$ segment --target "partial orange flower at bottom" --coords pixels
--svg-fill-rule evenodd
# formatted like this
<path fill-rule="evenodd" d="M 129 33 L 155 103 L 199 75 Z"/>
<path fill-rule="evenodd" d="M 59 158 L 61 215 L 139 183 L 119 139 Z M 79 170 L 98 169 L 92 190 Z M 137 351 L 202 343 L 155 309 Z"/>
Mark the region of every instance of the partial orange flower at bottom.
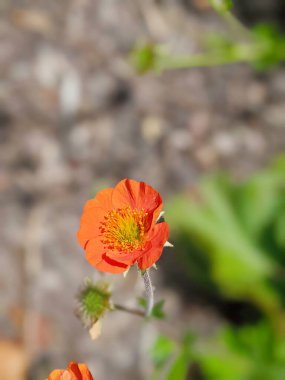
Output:
<path fill-rule="evenodd" d="M 93 378 L 88 368 L 85 364 L 78 364 L 74 362 L 70 362 L 67 368 L 68 369 L 59 369 L 52 371 L 52 372 L 46 380 L 93 380 Z"/>

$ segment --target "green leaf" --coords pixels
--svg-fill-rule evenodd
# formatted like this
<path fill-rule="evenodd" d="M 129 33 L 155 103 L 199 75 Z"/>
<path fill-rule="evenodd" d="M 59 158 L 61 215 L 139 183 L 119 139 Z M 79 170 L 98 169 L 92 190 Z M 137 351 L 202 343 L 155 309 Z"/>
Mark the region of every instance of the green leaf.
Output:
<path fill-rule="evenodd" d="M 165 313 L 163 309 L 165 302 L 165 300 L 161 300 L 156 303 L 155 304 L 152 310 L 151 316 L 154 318 L 159 319 L 164 319 L 165 317 Z"/>
<path fill-rule="evenodd" d="M 276 219 L 274 227 L 274 237 L 278 246 L 283 250 L 285 249 L 285 199 L 283 199 L 284 204 L 279 213 L 276 217 Z"/>
<path fill-rule="evenodd" d="M 164 319 L 165 317 L 165 313 L 163 309 L 165 301 L 166 300 L 160 300 L 154 304 L 150 317 L 151 318 L 160 319 Z M 147 305 L 146 299 L 142 297 L 138 297 L 137 300 L 138 305 L 146 309 Z"/>
<path fill-rule="evenodd" d="M 138 305 L 144 308 L 145 309 L 147 305 L 146 303 L 146 299 L 142 297 L 137 297 L 137 301 Z"/>
<path fill-rule="evenodd" d="M 165 336 L 162 335 L 157 338 L 150 352 L 150 354 L 155 365 L 157 367 L 161 368 L 167 361 L 173 353 L 175 349 L 175 343 L 170 339 Z"/>
<path fill-rule="evenodd" d="M 188 350 L 189 349 L 184 348 L 178 356 L 172 366 L 168 374 L 166 379 L 169 380 L 186 380 L 188 370 L 190 366 L 191 360 L 191 356 Z"/>

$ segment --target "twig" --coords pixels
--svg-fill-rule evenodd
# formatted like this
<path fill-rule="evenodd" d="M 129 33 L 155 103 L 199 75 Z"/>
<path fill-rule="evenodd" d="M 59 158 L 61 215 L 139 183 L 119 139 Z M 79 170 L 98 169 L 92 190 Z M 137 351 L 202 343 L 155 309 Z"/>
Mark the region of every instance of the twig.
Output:
<path fill-rule="evenodd" d="M 145 317 L 145 313 L 143 311 L 136 309 L 129 308 L 121 305 L 115 304 L 113 305 L 115 310 L 118 310 L 133 314 L 141 317 Z"/>

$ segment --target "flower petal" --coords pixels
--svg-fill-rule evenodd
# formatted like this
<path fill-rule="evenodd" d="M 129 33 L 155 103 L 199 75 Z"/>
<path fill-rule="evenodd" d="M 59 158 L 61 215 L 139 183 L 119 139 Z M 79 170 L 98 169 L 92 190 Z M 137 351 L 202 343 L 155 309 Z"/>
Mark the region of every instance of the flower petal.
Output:
<path fill-rule="evenodd" d="M 96 267 L 97 264 L 101 261 L 102 261 L 102 257 L 105 252 L 104 246 L 101 242 L 100 239 L 92 239 L 88 241 L 85 248 L 85 255 L 86 259 L 91 265 Z"/>
<path fill-rule="evenodd" d="M 88 368 L 85 364 L 79 363 L 79 369 L 82 375 L 82 380 L 93 380 L 93 378 Z"/>
<path fill-rule="evenodd" d="M 112 259 L 105 254 L 102 257 L 102 261 L 98 263 L 95 265 L 97 269 L 101 271 L 116 274 L 125 272 L 128 268 L 128 265 L 125 264 Z"/>
<path fill-rule="evenodd" d="M 112 251 L 108 252 L 108 257 L 114 260 L 118 261 L 127 265 L 133 265 L 137 260 L 140 257 L 144 254 L 145 250 L 145 247 L 144 249 L 136 250 L 128 252 Z M 147 247 L 150 246 L 148 245 L 150 244 L 146 243 Z"/>
<path fill-rule="evenodd" d="M 102 208 L 106 210 L 109 210 L 113 208 L 112 201 L 112 196 L 114 189 L 112 188 L 106 188 L 96 193 L 96 196 L 92 199 L 87 202 L 84 209 L 85 212 L 85 208 L 96 207 Z"/>
<path fill-rule="evenodd" d="M 90 207 L 86 205 L 83 212 L 80 222 L 80 227 L 77 233 L 77 237 L 79 242 L 81 246 L 85 249 L 87 242 L 92 239 L 96 238 L 101 233 L 99 228 L 107 212 L 103 209 L 98 207 Z"/>
<path fill-rule="evenodd" d="M 128 268 L 128 264 L 123 262 L 117 261 L 116 257 L 108 257 L 106 254 L 106 250 L 100 239 L 92 239 L 87 243 L 85 253 L 86 251 L 86 260 L 93 266 L 97 269 L 103 272 L 116 273 L 122 273 Z"/>
<path fill-rule="evenodd" d="M 74 374 L 76 378 L 76 380 L 93 380 L 93 378 L 88 368 L 84 363 L 80 363 L 78 364 L 74 362 L 70 362 L 68 366 L 69 371 L 73 373 L 71 374 Z"/>
<path fill-rule="evenodd" d="M 158 217 L 162 207 L 162 199 L 159 193 L 154 189 L 148 185 L 144 182 L 140 182 L 133 180 L 128 179 L 124 179 L 118 183 L 114 189 L 112 196 L 112 201 L 113 205 L 117 208 L 127 207 L 128 206 L 133 208 L 142 209 L 148 212 L 153 212 L 159 208 L 160 210 L 157 216 Z"/>
<path fill-rule="evenodd" d="M 60 380 L 82 380 L 81 377 L 79 378 L 72 372 L 69 370 L 65 370 L 63 374 L 61 376 Z"/>
<path fill-rule="evenodd" d="M 74 362 L 70 362 L 67 369 L 65 370 L 54 370 L 49 376 L 47 380 L 93 380 L 93 378 L 90 372 L 85 364 L 78 364 Z"/>
<path fill-rule="evenodd" d="M 77 363 L 73 362 L 70 362 L 68 366 L 68 371 L 74 375 L 76 380 L 84 380 L 84 378 L 83 378 Z"/>
<path fill-rule="evenodd" d="M 52 371 L 47 379 L 48 380 L 61 380 L 61 377 L 64 372 L 64 370 L 61 370 L 57 369 L 53 371 Z"/>
<path fill-rule="evenodd" d="M 99 233 L 99 228 L 100 224 L 103 220 L 107 212 L 113 208 L 112 203 L 112 198 L 113 188 L 108 188 L 98 192 L 95 198 L 87 201 L 84 207 L 83 213 L 80 222 L 80 227 L 77 236 L 79 243 L 84 249 L 86 244 L 90 239 L 97 237 Z"/>
<path fill-rule="evenodd" d="M 169 232 L 168 224 L 164 222 L 156 224 L 153 229 L 149 236 L 149 239 L 151 243 L 148 250 L 144 252 L 138 261 L 138 265 L 141 270 L 144 270 L 150 267 L 157 262 L 161 255 L 162 254 L 164 245 L 168 238 Z"/>

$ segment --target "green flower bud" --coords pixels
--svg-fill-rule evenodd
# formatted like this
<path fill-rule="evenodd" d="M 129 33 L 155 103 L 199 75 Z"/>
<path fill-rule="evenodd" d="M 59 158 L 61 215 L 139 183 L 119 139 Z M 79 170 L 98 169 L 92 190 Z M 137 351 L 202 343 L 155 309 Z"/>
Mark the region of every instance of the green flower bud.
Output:
<path fill-rule="evenodd" d="M 111 294 L 109 290 L 109 284 L 104 282 L 93 283 L 90 279 L 87 279 L 83 287 L 80 291 L 77 297 L 79 304 L 77 310 L 77 314 L 85 326 L 89 328 L 97 322 L 107 311 L 112 310 L 112 306 L 110 300 Z"/>
<path fill-rule="evenodd" d="M 149 71 L 153 70 L 155 67 L 156 54 L 155 45 L 154 45 L 150 43 L 146 43 L 146 44 L 139 46 L 132 51 L 130 59 L 131 59 L 131 63 L 138 73 L 142 74 Z"/>

